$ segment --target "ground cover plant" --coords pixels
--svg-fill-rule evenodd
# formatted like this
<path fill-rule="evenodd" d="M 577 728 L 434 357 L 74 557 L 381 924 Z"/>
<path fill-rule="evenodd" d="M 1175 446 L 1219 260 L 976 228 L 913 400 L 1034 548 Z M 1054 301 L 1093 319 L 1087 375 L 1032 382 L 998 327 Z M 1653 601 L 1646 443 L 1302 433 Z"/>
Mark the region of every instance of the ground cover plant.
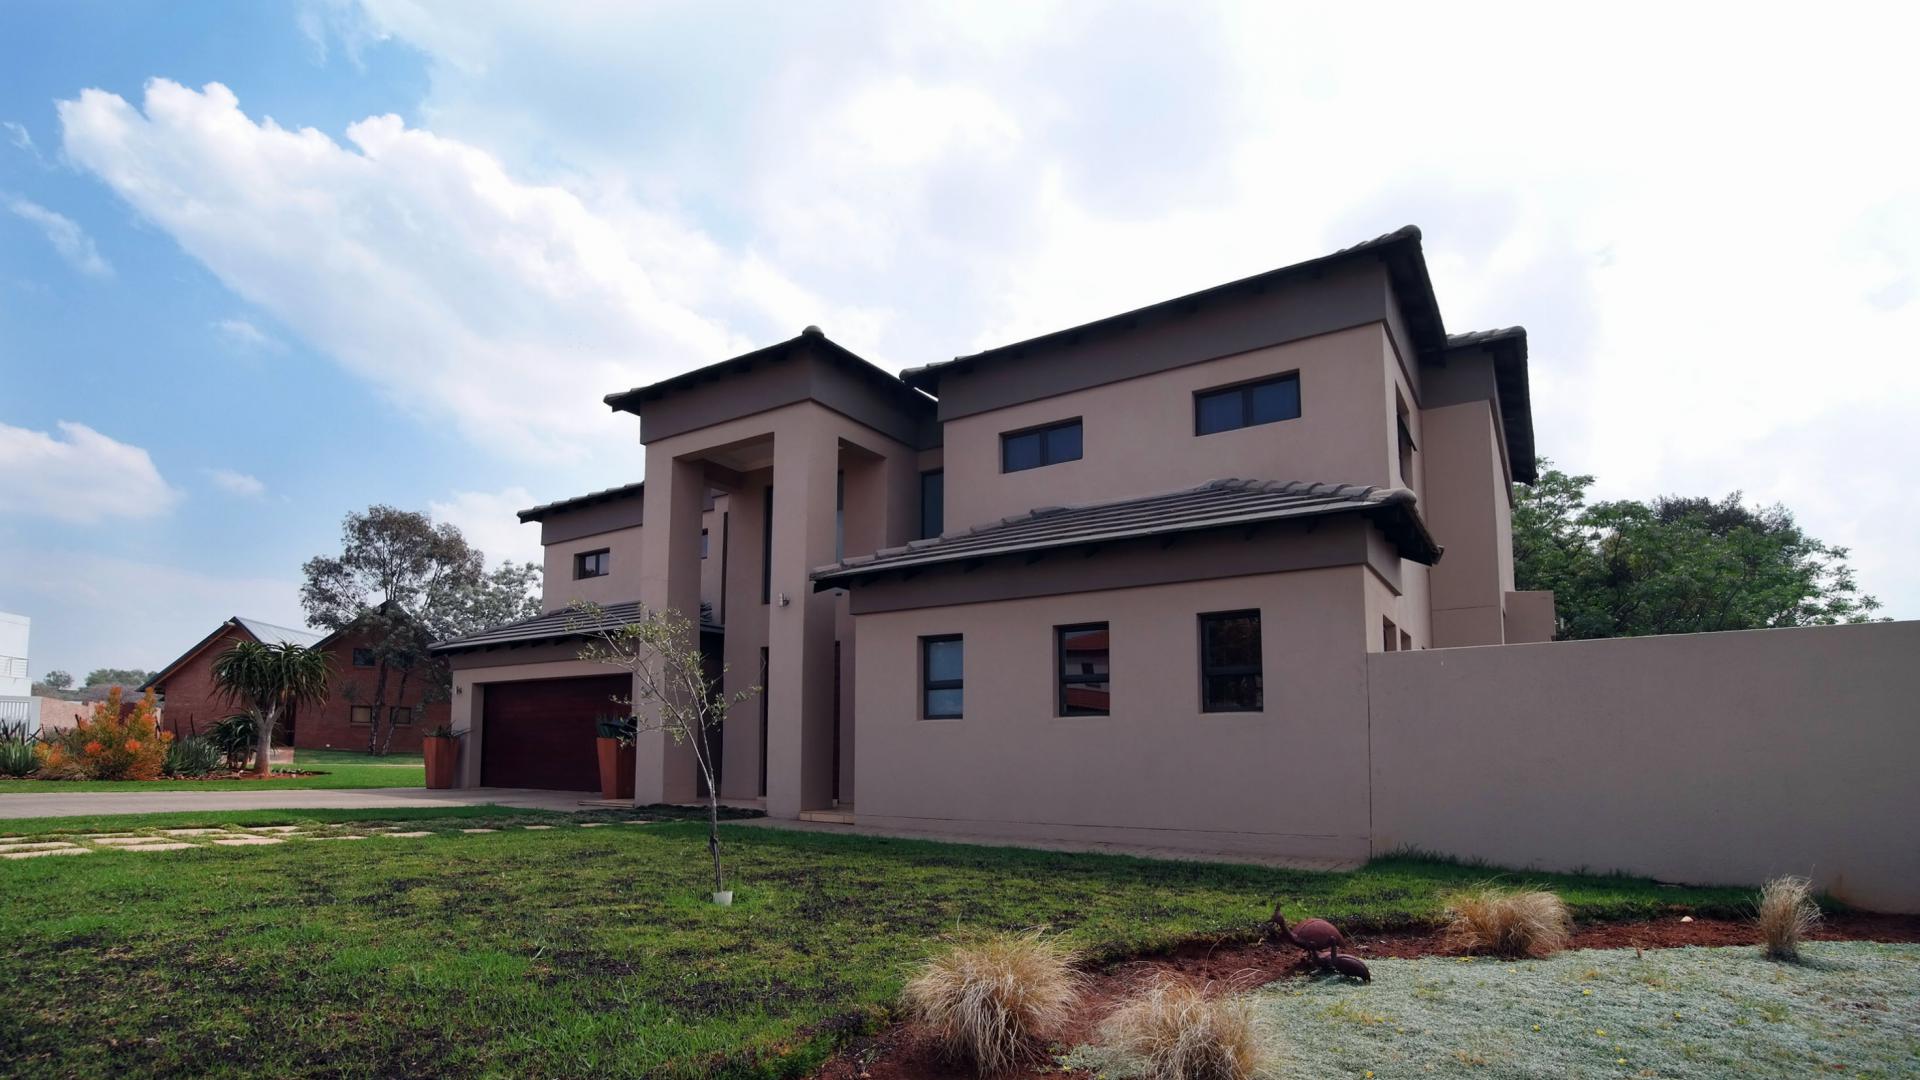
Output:
<path fill-rule="evenodd" d="M 1772 964 L 1751 947 L 1570 951 L 1542 960 L 1440 957 L 1374 960 L 1375 981 L 1362 989 L 1334 979 L 1283 980 L 1253 994 L 1258 1016 L 1275 1034 L 1277 1048 L 1270 1075 L 1287 1080 L 1330 1077 L 1427 1078 L 1639 1077 L 1722 1076 L 1781 1078 L 1820 1075 L 1882 1077 L 1912 1075 L 1920 1045 L 1920 945 L 1822 941 L 1808 950 L 1812 962 L 1796 965 Z M 1097 1061 L 1096 1049 L 1076 1049 L 1069 1062 Z"/>
<path fill-rule="evenodd" d="M 1392 859 L 1348 875 L 953 845 L 724 825 L 738 894 L 731 909 L 708 904 L 704 822 L 463 834 L 473 820 L 410 827 L 443 837 L 19 860 L 0 866 L 0 1040 L 13 1076 L 485 1075 L 755 1077 L 801 1074 L 845 1036 L 888 1017 L 910 969 L 943 942 L 977 932 L 1048 927 L 1097 963 L 1205 936 L 1254 941 L 1279 895 L 1353 926 L 1438 925 L 1443 895 L 1486 878 L 1486 869 Z M 1636 918 L 1679 908 L 1738 917 L 1751 912 L 1750 891 L 1674 889 L 1628 878 L 1524 877 L 1561 893 L 1581 918 Z M 42 822 L 3 822 L 0 831 L 31 836 Z M 57 827 L 130 828 L 125 818 Z M 312 811 L 278 811 L 278 817 L 332 817 Z"/>

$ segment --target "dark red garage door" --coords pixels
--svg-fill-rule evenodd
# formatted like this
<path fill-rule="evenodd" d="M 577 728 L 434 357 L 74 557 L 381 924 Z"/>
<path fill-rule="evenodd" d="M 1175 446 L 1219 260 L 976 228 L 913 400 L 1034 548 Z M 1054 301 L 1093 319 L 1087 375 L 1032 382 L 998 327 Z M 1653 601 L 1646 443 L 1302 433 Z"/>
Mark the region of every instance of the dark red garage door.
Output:
<path fill-rule="evenodd" d="M 482 713 L 482 783 L 487 786 L 592 791 L 599 788 L 596 748 L 596 718 L 624 711 L 613 699 L 631 694 L 631 679 L 623 676 L 490 683 L 485 685 Z"/>

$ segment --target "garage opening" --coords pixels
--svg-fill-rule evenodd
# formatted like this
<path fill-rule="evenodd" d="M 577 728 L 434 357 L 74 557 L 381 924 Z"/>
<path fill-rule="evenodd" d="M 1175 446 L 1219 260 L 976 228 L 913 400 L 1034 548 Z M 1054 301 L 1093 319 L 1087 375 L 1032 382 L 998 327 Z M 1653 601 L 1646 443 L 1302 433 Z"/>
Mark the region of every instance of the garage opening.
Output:
<path fill-rule="evenodd" d="M 598 717 L 621 715 L 627 710 L 615 700 L 631 695 L 632 681 L 628 675 L 486 683 L 482 702 L 481 783 L 485 786 L 597 792 L 599 785 L 595 738 Z"/>

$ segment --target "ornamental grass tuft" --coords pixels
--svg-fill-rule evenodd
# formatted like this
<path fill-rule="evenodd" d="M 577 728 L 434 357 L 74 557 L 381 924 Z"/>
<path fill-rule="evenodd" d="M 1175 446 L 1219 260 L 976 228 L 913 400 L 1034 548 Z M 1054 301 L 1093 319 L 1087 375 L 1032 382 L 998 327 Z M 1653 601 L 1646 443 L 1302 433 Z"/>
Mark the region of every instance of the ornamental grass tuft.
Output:
<path fill-rule="evenodd" d="M 960 944 L 925 961 L 903 989 L 903 1001 L 912 1017 L 927 1027 L 949 1057 L 972 1063 L 983 1076 L 1003 1072 L 1038 1059 L 1047 1034 L 1058 1029 L 1068 1018 L 1081 993 L 1084 978 L 1074 967 L 1074 954 L 1055 939 L 1037 932 L 995 935 Z"/>
<path fill-rule="evenodd" d="M 1520 891 L 1485 885 L 1450 896 L 1447 901 L 1447 939 L 1452 948 L 1513 958 L 1549 956 L 1565 947 L 1571 932 L 1567 906 L 1555 893 L 1543 891 Z"/>
<path fill-rule="evenodd" d="M 1247 998 L 1216 991 L 1214 986 L 1164 975 L 1127 1000 L 1101 1024 L 1102 1041 L 1134 1059 L 1146 1080 L 1248 1080 L 1258 1074 L 1265 1056 L 1252 1005 Z"/>
<path fill-rule="evenodd" d="M 1811 882 L 1804 877 L 1782 876 L 1770 880 L 1763 886 L 1756 908 L 1756 921 L 1762 934 L 1763 955 L 1776 960 L 1799 960 L 1801 944 L 1818 925 L 1822 915 L 1812 896 Z"/>

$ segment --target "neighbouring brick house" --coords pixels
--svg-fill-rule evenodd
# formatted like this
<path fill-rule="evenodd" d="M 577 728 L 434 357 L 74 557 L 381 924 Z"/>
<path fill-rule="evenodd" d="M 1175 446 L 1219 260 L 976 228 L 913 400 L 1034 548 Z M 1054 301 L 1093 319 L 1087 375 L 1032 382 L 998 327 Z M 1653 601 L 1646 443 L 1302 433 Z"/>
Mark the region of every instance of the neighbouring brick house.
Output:
<path fill-rule="evenodd" d="M 367 745 L 377 673 L 367 635 L 348 630 L 324 635 L 237 616 L 229 619 L 151 678 L 140 690 L 154 689 L 163 701 L 163 726 L 180 737 L 205 732 L 223 718 L 237 711 L 237 706 L 214 688 L 211 665 L 219 654 L 239 641 L 284 642 L 317 648 L 331 656 L 332 678 L 326 702 L 301 709 L 289 721 L 282 737 L 294 747 L 362 749 Z M 427 682 L 417 678 L 401 679 L 401 672 L 389 672 L 387 708 L 394 713 L 395 727 L 389 750 L 410 752 L 420 750 L 422 732 L 448 720 L 447 702 L 426 702 Z"/>

